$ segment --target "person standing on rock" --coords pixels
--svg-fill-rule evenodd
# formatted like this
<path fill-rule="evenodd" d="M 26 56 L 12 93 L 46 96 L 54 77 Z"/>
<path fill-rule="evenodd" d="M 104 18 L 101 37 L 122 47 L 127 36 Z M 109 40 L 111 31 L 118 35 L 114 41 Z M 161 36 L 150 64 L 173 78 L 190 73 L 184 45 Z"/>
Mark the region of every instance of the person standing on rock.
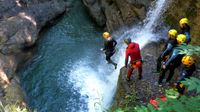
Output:
<path fill-rule="evenodd" d="M 174 48 L 170 57 L 162 66 L 162 69 L 161 74 L 159 78 L 158 84 L 161 85 L 162 81 L 165 76 L 165 74 L 169 69 L 170 71 L 168 77 L 166 80 L 168 86 L 170 80 L 171 80 L 174 74 L 174 72 L 175 68 L 176 68 L 181 65 L 181 61 L 183 56 L 185 55 L 183 54 L 179 54 L 179 52 L 177 48 Z M 187 46 L 185 43 L 187 38 L 186 35 L 182 34 L 179 34 L 176 39 L 179 46 Z"/>
<path fill-rule="evenodd" d="M 139 44 L 134 42 L 131 42 L 131 39 L 129 38 L 125 39 L 124 42 L 129 46 L 126 48 L 125 61 L 125 65 L 126 69 L 128 66 L 128 72 L 126 80 L 129 81 L 130 81 L 130 78 L 134 69 L 138 68 L 138 72 L 139 78 L 137 79 L 141 80 L 142 78 L 142 60 L 140 51 Z M 128 64 L 129 57 L 131 58 L 130 61 L 129 67 Z"/>
<path fill-rule="evenodd" d="M 190 31 L 189 20 L 186 18 L 182 18 L 179 22 L 180 27 L 182 31 L 181 33 L 186 35 L 187 39 L 186 38 L 186 43 L 189 44 L 190 40 L 191 42 Z"/>
<path fill-rule="evenodd" d="M 173 29 L 170 29 L 168 32 L 168 39 L 169 37 L 167 44 L 166 43 L 165 48 L 162 53 L 157 60 L 157 72 L 160 72 L 161 68 L 161 65 L 162 61 L 165 61 L 167 57 L 172 51 L 174 47 L 175 47 L 177 43 L 176 38 L 177 34 L 177 30 Z"/>
<path fill-rule="evenodd" d="M 114 65 L 115 69 L 117 69 L 117 64 L 111 60 L 111 58 L 114 54 L 115 52 L 115 48 L 117 44 L 116 40 L 110 37 L 110 34 L 108 32 L 104 32 L 103 35 L 103 36 L 106 40 L 104 43 L 104 48 L 101 48 L 101 51 L 104 51 L 106 56 L 107 63 L 110 63 Z"/>

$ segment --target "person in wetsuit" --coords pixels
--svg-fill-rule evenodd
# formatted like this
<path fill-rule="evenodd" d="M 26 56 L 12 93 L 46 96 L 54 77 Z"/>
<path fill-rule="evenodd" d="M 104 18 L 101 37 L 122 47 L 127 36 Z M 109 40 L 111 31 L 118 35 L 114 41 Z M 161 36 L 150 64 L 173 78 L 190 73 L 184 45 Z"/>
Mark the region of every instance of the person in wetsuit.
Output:
<path fill-rule="evenodd" d="M 156 70 L 158 71 L 155 71 L 159 73 L 161 69 L 162 61 L 166 61 L 167 57 L 171 53 L 173 49 L 177 44 L 176 38 L 177 34 L 177 30 L 173 29 L 170 29 L 168 32 L 168 38 L 169 38 L 162 53 L 161 54 L 158 58 L 157 61 L 157 69 Z"/>
<path fill-rule="evenodd" d="M 134 69 L 138 69 L 138 77 L 139 75 L 138 79 L 141 80 L 142 78 L 142 58 L 141 56 L 139 44 L 134 42 L 131 42 L 131 39 L 129 38 L 125 39 L 124 42 L 128 45 L 126 49 L 125 61 L 125 65 L 126 69 L 128 67 L 128 72 L 126 80 L 129 81 L 130 81 L 130 78 Z M 129 66 L 128 66 L 128 62 L 130 56 L 130 62 Z"/>
<path fill-rule="evenodd" d="M 166 81 L 169 85 L 169 82 L 172 78 L 173 77 L 175 68 L 179 67 L 181 64 L 182 56 L 183 58 L 184 54 L 179 54 L 179 50 L 176 48 L 174 48 L 170 57 L 162 66 L 161 74 L 159 78 L 158 84 L 161 85 L 162 81 L 165 76 L 165 74 L 169 69 L 170 71 L 168 77 L 166 80 Z M 187 44 L 185 44 L 187 38 L 186 35 L 182 34 L 179 34 L 176 39 L 179 46 L 187 46 Z"/>
<path fill-rule="evenodd" d="M 180 75 L 176 83 L 175 84 L 177 89 L 181 96 L 182 95 L 183 95 L 185 90 L 185 86 L 180 82 L 183 81 L 187 78 L 190 78 L 196 69 L 195 62 L 195 58 L 193 56 L 187 55 L 183 57 L 182 60 L 181 70 Z"/>
<path fill-rule="evenodd" d="M 189 20 L 187 18 L 183 18 L 179 21 L 179 25 L 180 27 L 182 32 L 181 33 L 181 34 L 185 34 L 187 38 L 186 40 L 186 44 L 189 44 L 190 40 L 191 42 L 190 31 Z"/>
<path fill-rule="evenodd" d="M 111 58 L 114 54 L 115 52 L 115 48 L 117 44 L 116 40 L 112 38 L 111 37 L 109 33 L 108 32 L 104 32 L 103 35 L 104 39 L 105 37 L 104 48 L 100 49 L 105 52 L 107 63 L 110 63 L 114 65 L 115 69 L 117 69 L 117 63 L 113 62 L 111 59 Z"/>

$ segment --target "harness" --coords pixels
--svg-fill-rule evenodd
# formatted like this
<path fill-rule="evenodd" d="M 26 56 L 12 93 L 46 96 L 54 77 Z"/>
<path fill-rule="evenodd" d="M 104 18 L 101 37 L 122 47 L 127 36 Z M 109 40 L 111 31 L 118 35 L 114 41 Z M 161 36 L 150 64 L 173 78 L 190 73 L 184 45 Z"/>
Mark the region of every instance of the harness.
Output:
<path fill-rule="evenodd" d="M 130 66 L 135 69 L 136 68 L 138 68 L 142 66 L 142 60 L 140 59 L 138 60 L 132 61 L 130 62 Z"/>

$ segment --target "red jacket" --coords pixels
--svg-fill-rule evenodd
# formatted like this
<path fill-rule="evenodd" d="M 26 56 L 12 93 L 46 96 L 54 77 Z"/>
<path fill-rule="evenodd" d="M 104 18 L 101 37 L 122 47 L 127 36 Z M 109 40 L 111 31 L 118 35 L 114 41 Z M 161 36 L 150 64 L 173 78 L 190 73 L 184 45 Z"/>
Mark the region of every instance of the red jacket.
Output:
<path fill-rule="evenodd" d="M 141 56 L 140 51 L 139 44 L 132 42 L 131 42 L 126 49 L 125 64 L 126 68 L 127 67 L 129 55 L 131 59 L 131 62 L 133 62 L 137 60 L 141 60 Z"/>

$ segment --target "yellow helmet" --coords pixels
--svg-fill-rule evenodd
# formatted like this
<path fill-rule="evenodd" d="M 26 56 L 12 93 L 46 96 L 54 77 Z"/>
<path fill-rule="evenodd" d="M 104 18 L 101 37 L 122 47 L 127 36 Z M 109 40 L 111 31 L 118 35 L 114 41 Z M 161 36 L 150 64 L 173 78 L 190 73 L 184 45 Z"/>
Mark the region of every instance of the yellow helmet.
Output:
<path fill-rule="evenodd" d="M 187 55 L 182 58 L 182 63 L 187 66 L 189 67 L 195 63 L 195 58 L 191 56 Z"/>
<path fill-rule="evenodd" d="M 108 32 L 104 32 L 103 35 L 104 38 L 106 39 L 110 37 L 110 34 Z"/>
<path fill-rule="evenodd" d="M 180 44 L 185 43 L 187 38 L 186 35 L 182 34 L 179 34 L 176 39 L 179 45 Z"/>
<path fill-rule="evenodd" d="M 188 24 L 189 22 L 190 21 L 186 18 L 182 18 L 179 22 L 180 27 L 182 28 L 184 24 Z"/>
<path fill-rule="evenodd" d="M 168 36 L 171 38 L 175 38 L 177 34 L 177 30 L 173 29 L 170 29 L 168 32 Z"/>

